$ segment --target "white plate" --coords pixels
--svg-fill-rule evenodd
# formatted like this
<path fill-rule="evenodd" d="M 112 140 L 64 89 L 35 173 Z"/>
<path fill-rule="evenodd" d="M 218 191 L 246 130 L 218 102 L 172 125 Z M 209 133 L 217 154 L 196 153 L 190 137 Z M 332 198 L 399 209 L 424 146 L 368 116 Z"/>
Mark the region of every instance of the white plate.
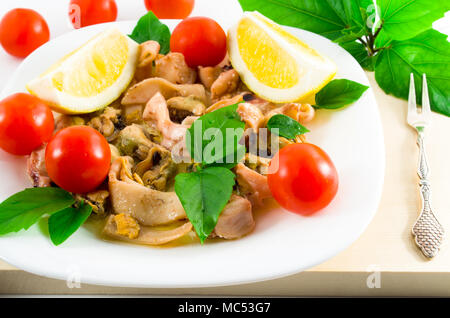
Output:
<path fill-rule="evenodd" d="M 317 117 L 309 127 L 312 132 L 308 136 L 309 140 L 323 148 L 331 157 L 337 168 L 340 179 L 339 190 L 335 199 L 326 209 L 311 217 L 302 217 L 277 208 L 258 214 L 256 230 L 243 239 L 232 241 L 208 242 L 204 246 L 193 244 L 169 248 L 155 248 L 103 241 L 93 231 L 83 227 L 65 243 L 57 247 L 53 246 L 45 232 L 45 223 L 34 226 L 29 230 L 0 237 L 0 257 L 10 264 L 29 272 L 57 279 L 79 280 L 84 283 L 118 286 L 143 287 L 194 287 L 239 284 L 271 279 L 295 273 L 325 261 L 347 247 L 360 236 L 375 214 L 380 198 L 384 174 L 384 148 L 381 124 L 373 92 L 370 88 L 356 104 L 339 111 L 319 111 Z M 74 31 L 57 38 L 38 49 L 21 64 L 2 93 L 3 97 L 15 92 L 23 91 L 26 83 L 40 74 L 58 59 L 82 44 L 95 34 L 114 25 L 129 34 L 136 22 L 120 22 L 93 26 Z M 292 28 L 286 29 L 335 61 L 339 69 L 336 77 L 349 79 L 369 85 L 364 72 L 350 54 L 327 39 L 312 33 Z M 25 159 L 11 156 L 0 151 L 0 201 L 29 185 L 25 172 Z M 220 21 L 225 30 L 236 21 Z M 172 30 L 178 21 L 165 21 Z"/>

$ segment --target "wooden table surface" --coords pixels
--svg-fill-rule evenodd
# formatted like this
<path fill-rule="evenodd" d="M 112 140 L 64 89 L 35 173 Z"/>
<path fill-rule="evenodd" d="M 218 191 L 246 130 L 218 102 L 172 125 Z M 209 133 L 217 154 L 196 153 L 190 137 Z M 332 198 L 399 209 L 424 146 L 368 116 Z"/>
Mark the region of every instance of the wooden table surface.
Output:
<path fill-rule="evenodd" d="M 271 281 L 226 287 L 187 289 L 151 289 L 117 288 L 83 285 L 79 288 L 68 288 L 66 282 L 40 277 L 19 270 L 0 260 L 0 294 L 96 294 L 213 295 L 355 295 L 361 296 L 380 295 L 419 295 L 450 296 L 450 249 L 447 236 L 438 256 L 431 260 L 426 259 L 415 246 L 411 233 L 411 228 L 417 217 L 421 206 L 416 172 L 418 156 L 418 150 L 415 142 L 416 134 L 406 123 L 407 102 L 384 94 L 376 83 L 372 72 L 367 74 L 376 97 L 382 120 L 386 150 L 386 168 L 383 194 L 377 214 L 363 235 L 349 248 L 328 261 L 302 273 Z M 433 210 L 444 227 L 450 232 L 450 147 L 450 118 L 433 113 L 432 118 L 432 126 L 427 132 L 427 141 L 426 145 L 431 172 L 432 200 Z"/>

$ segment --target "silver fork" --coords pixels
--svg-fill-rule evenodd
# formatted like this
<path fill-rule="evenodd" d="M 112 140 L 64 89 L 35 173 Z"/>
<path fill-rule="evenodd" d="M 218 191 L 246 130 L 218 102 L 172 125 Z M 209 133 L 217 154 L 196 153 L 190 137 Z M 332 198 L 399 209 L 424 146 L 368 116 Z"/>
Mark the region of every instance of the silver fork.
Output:
<path fill-rule="evenodd" d="M 412 228 L 412 234 L 414 235 L 416 243 L 426 257 L 431 258 L 435 256 L 438 252 L 444 235 L 444 229 L 431 210 L 431 190 L 428 178 L 430 170 L 427 161 L 424 145 L 425 128 L 430 124 L 430 115 L 431 115 L 427 83 L 425 74 L 423 74 L 422 103 L 421 113 L 417 110 L 414 80 L 414 76 L 411 72 L 407 121 L 409 125 L 416 129 L 418 136 L 417 143 L 419 147 L 419 163 L 417 172 L 420 179 L 419 183 L 422 201 L 422 209 L 419 217 Z"/>

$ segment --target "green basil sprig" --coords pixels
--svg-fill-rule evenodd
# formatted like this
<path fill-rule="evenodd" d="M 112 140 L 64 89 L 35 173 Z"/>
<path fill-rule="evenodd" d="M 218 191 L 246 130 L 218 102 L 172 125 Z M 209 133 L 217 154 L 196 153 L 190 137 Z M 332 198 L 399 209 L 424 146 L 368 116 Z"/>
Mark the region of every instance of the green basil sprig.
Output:
<path fill-rule="evenodd" d="M 195 172 L 178 174 L 175 178 L 175 191 L 202 244 L 215 228 L 220 214 L 231 197 L 235 180 L 235 176 L 231 170 L 245 155 L 245 146 L 239 143 L 244 133 L 245 123 L 241 121 L 240 116 L 236 112 L 238 104 L 227 106 L 207 114 L 196 120 L 187 132 L 186 144 L 191 156 L 198 165 Z M 227 129 L 230 129 L 228 135 L 227 139 Z"/>
<path fill-rule="evenodd" d="M 191 173 L 185 173 L 177 175 L 175 179 L 175 191 L 181 202 L 185 210 L 188 217 L 200 239 L 202 244 L 213 230 L 217 223 L 220 214 L 229 200 L 235 183 L 235 174 L 228 169 L 223 167 L 208 167 Z"/>
<path fill-rule="evenodd" d="M 11 196 L 0 204 L 0 234 L 6 234 L 12 232 L 17 232 L 23 229 L 27 229 L 38 221 L 42 216 L 62 210 L 74 204 L 75 200 L 71 194 L 59 188 L 50 187 L 46 188 L 32 188 L 26 189 Z"/>
<path fill-rule="evenodd" d="M 345 106 L 357 101 L 368 88 L 368 86 L 363 85 L 359 83 L 349 80 L 345 79 L 337 79 L 331 81 L 316 94 L 315 98 L 316 108 L 333 109 L 337 109 Z"/>
<path fill-rule="evenodd" d="M 363 68 L 369 71 L 375 71 L 375 78 L 380 87 L 387 93 L 405 99 L 408 95 L 410 73 L 414 74 L 417 87 L 421 87 L 421 76 L 426 72 L 429 88 L 430 102 L 432 110 L 450 116 L 450 45 L 445 35 L 431 29 L 433 22 L 442 17 L 450 8 L 450 1 L 410 0 L 346 0 L 342 1 L 322 0 L 239 0 L 244 11 L 258 11 L 280 24 L 301 28 L 324 36 L 336 42 L 353 55 Z M 420 90 L 417 97 L 421 96 Z"/>
<path fill-rule="evenodd" d="M 160 45 L 160 54 L 167 54 L 170 50 L 170 40 L 171 34 L 169 29 L 166 24 L 161 23 L 157 17 L 153 14 L 154 13 L 150 11 L 139 19 L 137 24 L 129 36 L 138 43 L 142 43 L 151 40 L 157 41 Z"/>
<path fill-rule="evenodd" d="M 279 136 L 284 137 L 288 139 L 295 139 L 299 135 L 306 134 L 309 130 L 290 117 L 283 114 L 277 114 L 272 116 L 267 123 L 267 128 L 272 132 L 277 132 Z"/>
<path fill-rule="evenodd" d="M 244 133 L 245 123 L 241 121 L 240 115 L 236 112 L 238 104 L 228 106 L 224 107 L 210 113 L 205 114 L 195 121 L 188 130 L 188 134 L 186 140 L 186 146 L 195 162 L 201 163 L 206 166 L 209 165 L 216 165 L 225 166 L 231 168 L 239 162 L 245 156 L 245 146 L 239 143 Z"/>
<path fill-rule="evenodd" d="M 56 245 L 61 244 L 81 226 L 90 214 L 92 210 L 91 206 L 82 203 L 77 207 L 71 207 L 77 202 L 70 193 L 62 189 L 54 187 L 44 187 L 42 188 L 28 188 L 11 196 L 0 204 L 0 235 L 17 232 L 23 229 L 27 230 L 31 226 L 37 222 L 40 218 L 46 215 L 50 215 L 49 222 L 49 232 L 52 242 Z"/>
<path fill-rule="evenodd" d="M 51 215 L 48 221 L 48 225 L 50 237 L 54 245 L 59 245 L 65 241 L 74 233 L 75 233 L 88 218 L 91 214 L 93 207 L 83 202 L 81 202 L 78 208 L 70 207 L 66 208 L 62 210 Z"/>

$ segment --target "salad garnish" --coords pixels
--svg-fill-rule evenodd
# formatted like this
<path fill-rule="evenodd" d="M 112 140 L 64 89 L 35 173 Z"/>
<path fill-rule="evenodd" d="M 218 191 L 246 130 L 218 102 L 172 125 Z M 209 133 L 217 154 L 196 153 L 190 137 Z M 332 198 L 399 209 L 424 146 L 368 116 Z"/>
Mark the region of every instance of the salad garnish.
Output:
<path fill-rule="evenodd" d="M 160 22 L 158 18 L 154 15 L 152 11 L 150 11 L 139 19 L 137 24 L 129 36 L 135 41 L 140 44 L 152 40 L 158 42 L 160 45 L 160 54 L 167 54 L 170 50 L 170 42 L 171 34 L 169 28 L 164 24 Z"/>
<path fill-rule="evenodd" d="M 330 82 L 316 94 L 315 99 L 315 107 L 325 109 L 336 109 L 344 107 L 358 100 L 362 95 L 369 87 L 350 80 L 344 79 L 337 79 Z"/>
<path fill-rule="evenodd" d="M 289 139 L 296 139 L 296 137 L 304 134 L 310 131 L 305 127 L 290 117 L 283 114 L 276 114 L 270 118 L 267 124 L 267 128 L 273 133 L 275 133 L 280 136 Z"/>

